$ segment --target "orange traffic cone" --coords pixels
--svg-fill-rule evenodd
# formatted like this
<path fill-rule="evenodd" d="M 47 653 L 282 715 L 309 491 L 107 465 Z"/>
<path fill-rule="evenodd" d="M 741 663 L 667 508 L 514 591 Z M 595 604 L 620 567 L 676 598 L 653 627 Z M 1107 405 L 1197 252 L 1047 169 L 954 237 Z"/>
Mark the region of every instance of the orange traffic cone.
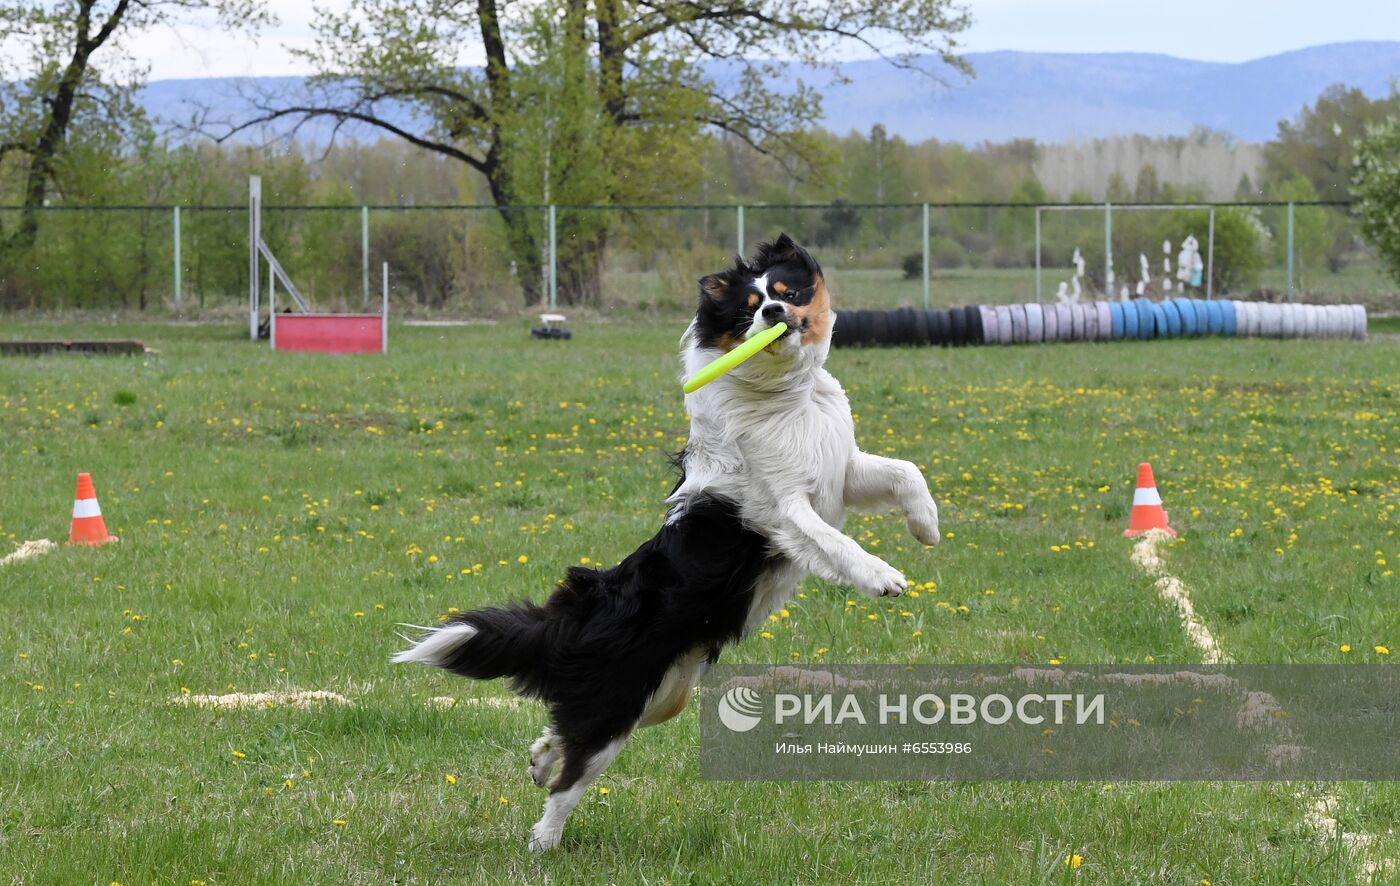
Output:
<path fill-rule="evenodd" d="M 93 482 L 89 473 L 78 473 L 76 492 L 70 534 L 69 544 L 84 544 L 96 546 L 120 540 L 108 534 L 95 493 Z"/>
<path fill-rule="evenodd" d="M 1174 536 L 1178 534 L 1168 525 L 1168 517 L 1157 489 L 1150 463 L 1140 463 L 1138 470 L 1137 484 L 1134 495 L 1129 528 L 1122 534 L 1126 537 L 1133 537 L 1152 530 L 1160 530 Z"/>

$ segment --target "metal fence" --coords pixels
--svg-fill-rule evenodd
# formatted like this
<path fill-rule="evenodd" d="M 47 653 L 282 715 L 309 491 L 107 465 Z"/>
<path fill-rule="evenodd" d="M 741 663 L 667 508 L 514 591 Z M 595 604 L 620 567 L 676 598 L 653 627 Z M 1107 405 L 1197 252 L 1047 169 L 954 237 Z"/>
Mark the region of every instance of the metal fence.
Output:
<path fill-rule="evenodd" d="M 1061 283 L 1074 283 L 1076 249 L 1086 269 L 1077 281 L 1088 298 L 1135 288 L 1146 259 L 1154 296 L 1162 286 L 1162 264 L 1188 235 L 1209 249 L 1210 270 L 1190 294 L 1219 297 L 1364 303 L 1375 309 L 1400 310 L 1400 289 L 1363 241 L 1347 205 L 1338 203 L 1127 204 L 1114 206 L 1000 204 L 835 204 L 823 205 L 549 206 L 264 206 L 262 235 L 315 310 L 358 309 L 378 286 L 367 270 L 388 262 L 395 312 L 503 317 L 524 310 L 532 297 L 539 306 L 587 304 L 598 310 L 688 310 L 695 296 L 697 278 L 725 266 L 734 254 L 786 230 L 821 261 L 838 304 L 862 308 L 1035 301 L 1052 301 Z M 249 210 L 243 206 L 49 207 L 39 211 L 36 246 L 20 257 L 11 250 L 0 267 L 0 305 L 13 309 L 147 310 L 188 314 L 235 311 L 247 304 Z M 0 207 L 0 241 L 20 223 L 20 209 Z"/>

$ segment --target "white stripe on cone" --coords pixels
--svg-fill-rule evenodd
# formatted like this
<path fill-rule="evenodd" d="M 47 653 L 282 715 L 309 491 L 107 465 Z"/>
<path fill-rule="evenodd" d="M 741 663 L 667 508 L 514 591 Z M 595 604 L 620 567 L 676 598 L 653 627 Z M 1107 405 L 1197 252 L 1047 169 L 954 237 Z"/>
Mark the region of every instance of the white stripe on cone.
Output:
<path fill-rule="evenodd" d="M 73 511 L 73 519 L 100 517 L 101 513 L 97 499 L 86 499 L 84 500 L 75 500 Z"/>
<path fill-rule="evenodd" d="M 1142 506 L 1158 506 L 1162 505 L 1162 501 L 1158 492 L 1154 486 L 1149 488 L 1137 488 L 1134 493 L 1133 502 L 1133 507 Z"/>

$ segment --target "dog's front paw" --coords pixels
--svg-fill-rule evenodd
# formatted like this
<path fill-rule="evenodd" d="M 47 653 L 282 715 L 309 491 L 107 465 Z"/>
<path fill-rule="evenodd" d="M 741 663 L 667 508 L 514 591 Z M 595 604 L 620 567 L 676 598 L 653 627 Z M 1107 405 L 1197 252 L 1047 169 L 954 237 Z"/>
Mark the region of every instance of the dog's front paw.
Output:
<path fill-rule="evenodd" d="M 937 545 L 940 541 L 939 520 L 937 506 L 930 500 L 925 506 L 909 512 L 906 518 L 906 525 L 911 534 L 919 541 L 925 545 Z"/>
<path fill-rule="evenodd" d="M 856 583 L 858 590 L 871 597 L 887 597 L 901 595 L 908 585 L 903 573 L 878 558 L 874 558 L 874 564 Z"/>

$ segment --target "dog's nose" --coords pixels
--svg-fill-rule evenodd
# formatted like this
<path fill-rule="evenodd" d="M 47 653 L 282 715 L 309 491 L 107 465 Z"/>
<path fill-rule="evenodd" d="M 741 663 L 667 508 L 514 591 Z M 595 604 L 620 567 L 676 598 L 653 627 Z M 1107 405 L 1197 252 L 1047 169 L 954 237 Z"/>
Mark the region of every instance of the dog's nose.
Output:
<path fill-rule="evenodd" d="M 785 309 L 783 305 L 775 303 L 769 303 L 763 307 L 761 313 L 764 319 L 771 325 L 776 323 L 785 319 Z"/>

